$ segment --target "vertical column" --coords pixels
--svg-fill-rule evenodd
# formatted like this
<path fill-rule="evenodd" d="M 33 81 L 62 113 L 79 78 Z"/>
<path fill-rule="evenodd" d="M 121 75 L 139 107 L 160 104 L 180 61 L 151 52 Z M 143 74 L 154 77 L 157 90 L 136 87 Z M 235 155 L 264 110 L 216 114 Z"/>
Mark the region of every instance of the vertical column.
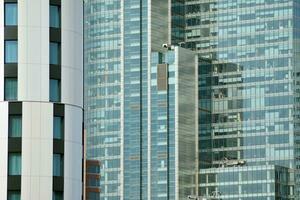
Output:
<path fill-rule="evenodd" d="M 1 184 L 0 191 L 0 199 L 7 199 L 7 186 L 8 158 L 8 110 L 8 103 L 6 102 L 1 102 L 0 105 L 0 125 L 1 129 L 0 134 L 0 186 Z"/>
<path fill-rule="evenodd" d="M 18 89 L 17 85 L 18 81 L 18 73 L 17 75 L 18 67 L 18 4 L 17 0 L 5 0 L 4 3 L 4 44 L 4 54 L 2 54 L 4 58 L 4 71 L 3 87 L 4 89 L 2 94 L 4 98 L 3 99 L 8 101 L 17 100 L 18 98 L 17 93 Z"/>
<path fill-rule="evenodd" d="M 49 11 L 49 62 L 50 66 L 49 81 L 49 100 L 52 102 L 61 102 L 61 63 L 62 65 L 61 59 L 62 55 L 61 50 L 61 1 L 59 0 L 50 0 Z"/>
<path fill-rule="evenodd" d="M 22 109 L 22 177 L 21 192 L 22 200 L 35 200 L 48 199 L 52 197 L 53 167 L 53 104 L 41 102 L 23 102 Z"/>
<path fill-rule="evenodd" d="M 53 156 L 51 156 L 53 159 L 53 191 L 54 199 L 63 199 L 64 189 L 64 160 L 65 160 L 64 156 L 65 128 L 64 122 L 65 110 L 65 106 L 62 104 L 54 104 L 53 127 Z"/>
<path fill-rule="evenodd" d="M 20 102 L 13 102 L 15 103 L 10 102 L 9 104 L 8 121 L 9 126 L 8 127 L 8 164 L 8 168 L 7 173 L 8 171 L 7 186 L 7 194 L 9 200 L 13 197 L 20 197 L 21 193 L 21 182 L 22 160 L 22 103 Z"/>
<path fill-rule="evenodd" d="M 29 0 L 24 1 L 18 1 L 18 73 L 18 100 L 23 101 L 49 101 L 49 20 L 49 1 Z"/>

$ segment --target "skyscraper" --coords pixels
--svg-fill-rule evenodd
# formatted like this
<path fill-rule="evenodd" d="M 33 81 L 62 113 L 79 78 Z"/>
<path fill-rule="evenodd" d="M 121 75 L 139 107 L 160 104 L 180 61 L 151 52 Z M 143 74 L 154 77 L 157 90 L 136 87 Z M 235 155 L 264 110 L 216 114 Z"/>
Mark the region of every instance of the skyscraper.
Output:
<path fill-rule="evenodd" d="M 201 196 L 209 195 L 214 192 L 220 194 L 222 199 L 299 199 L 299 121 L 299 57 L 299 1 L 289 0 L 220 0 L 204 1 L 186 0 L 186 47 L 197 51 L 200 57 L 209 58 L 206 69 L 200 66 L 199 82 L 200 105 L 206 106 L 208 112 L 206 116 L 209 120 L 200 117 L 199 132 L 200 187 L 199 192 Z"/>
<path fill-rule="evenodd" d="M 83 86 L 83 49 L 82 45 L 83 33 L 82 21 L 83 17 L 82 11 L 83 3 L 79 0 L 53 0 L 45 1 L 23 0 L 0 0 L 0 7 L 0 149 L 0 200 L 32 200 L 51 199 L 55 200 L 68 199 L 80 200 L 82 196 L 82 124 L 83 96 L 82 92 Z"/>
<path fill-rule="evenodd" d="M 197 60 L 194 52 L 176 47 L 171 47 L 171 29 L 175 30 L 176 42 L 183 40 L 184 15 L 178 15 L 184 11 L 183 1 L 176 0 L 177 20 L 173 25 L 171 21 L 171 1 L 151 0 L 153 1 L 142 0 L 108 1 L 90 0 L 85 3 L 85 127 L 87 134 L 87 153 L 89 158 L 101 160 L 103 166 L 101 170 L 101 192 L 100 199 L 133 199 L 181 199 L 191 193 L 195 193 L 196 170 L 197 122 Z M 186 95 L 191 98 L 185 99 Z"/>

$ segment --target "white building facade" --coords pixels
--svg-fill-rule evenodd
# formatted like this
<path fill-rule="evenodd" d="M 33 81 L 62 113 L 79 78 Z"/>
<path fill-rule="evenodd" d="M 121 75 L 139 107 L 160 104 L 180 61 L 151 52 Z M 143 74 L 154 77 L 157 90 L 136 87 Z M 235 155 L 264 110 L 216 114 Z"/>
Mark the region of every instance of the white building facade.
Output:
<path fill-rule="evenodd" d="M 0 144 L 0 199 L 15 200 L 21 199 L 26 200 L 58 200 L 65 199 L 80 200 L 82 196 L 82 128 L 83 96 L 83 49 L 82 45 L 83 33 L 82 22 L 83 18 L 82 9 L 84 3 L 80 0 L 0 0 Z"/>

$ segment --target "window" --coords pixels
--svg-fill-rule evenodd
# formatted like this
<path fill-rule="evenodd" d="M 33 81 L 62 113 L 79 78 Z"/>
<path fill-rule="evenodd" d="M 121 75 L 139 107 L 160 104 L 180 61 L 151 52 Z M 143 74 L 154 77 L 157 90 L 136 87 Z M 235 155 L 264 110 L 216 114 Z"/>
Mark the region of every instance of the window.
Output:
<path fill-rule="evenodd" d="M 63 137 L 63 119 L 62 117 L 54 116 L 53 123 L 53 135 L 54 139 L 62 139 Z"/>
<path fill-rule="evenodd" d="M 53 193 L 53 197 L 52 200 L 63 200 L 63 192 L 54 191 Z"/>
<path fill-rule="evenodd" d="M 53 154 L 53 176 L 63 176 L 63 156 L 60 154 Z"/>
<path fill-rule="evenodd" d="M 21 197 L 20 191 L 8 191 L 8 200 L 20 200 L 20 195 Z"/>
<path fill-rule="evenodd" d="M 11 175 L 21 175 L 21 153 L 9 153 L 8 164 L 8 174 Z"/>
<path fill-rule="evenodd" d="M 18 14 L 17 3 L 5 3 L 5 26 L 16 26 L 18 22 Z"/>
<path fill-rule="evenodd" d="M 22 133 L 22 116 L 20 115 L 10 115 L 9 118 L 9 137 L 21 137 Z"/>
<path fill-rule="evenodd" d="M 17 78 L 5 78 L 5 90 L 4 94 L 5 96 L 5 100 L 17 100 Z"/>
<path fill-rule="evenodd" d="M 88 192 L 87 195 L 87 199 L 90 200 L 100 200 L 100 193 L 96 192 Z"/>
<path fill-rule="evenodd" d="M 16 40 L 6 40 L 5 43 L 5 63 L 17 63 L 18 57 L 18 45 Z"/>
<path fill-rule="evenodd" d="M 60 44 L 55 42 L 50 42 L 50 64 L 56 65 L 60 64 Z"/>
<path fill-rule="evenodd" d="M 55 28 L 60 28 L 60 7 L 55 5 L 50 5 L 50 27 Z"/>
<path fill-rule="evenodd" d="M 50 79 L 50 101 L 55 102 L 59 102 L 60 100 L 60 80 L 54 79 Z"/>

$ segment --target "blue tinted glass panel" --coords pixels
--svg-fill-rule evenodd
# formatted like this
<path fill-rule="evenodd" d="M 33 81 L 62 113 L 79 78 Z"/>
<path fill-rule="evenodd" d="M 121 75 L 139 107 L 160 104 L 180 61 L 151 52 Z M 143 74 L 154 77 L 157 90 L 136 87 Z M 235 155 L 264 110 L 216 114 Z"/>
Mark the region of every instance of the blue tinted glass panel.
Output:
<path fill-rule="evenodd" d="M 53 120 L 53 135 L 54 139 L 62 139 L 63 137 L 63 121 L 62 117 L 59 117 L 55 116 Z"/>
<path fill-rule="evenodd" d="M 19 153 L 9 153 L 8 166 L 9 169 L 8 170 L 9 175 L 21 175 L 21 154 Z"/>
<path fill-rule="evenodd" d="M 53 176 L 62 176 L 63 174 L 63 158 L 61 154 L 54 154 L 53 157 Z"/>
<path fill-rule="evenodd" d="M 50 79 L 50 101 L 55 102 L 61 101 L 60 100 L 60 81 L 55 79 Z"/>
<path fill-rule="evenodd" d="M 20 115 L 10 115 L 9 120 L 9 137 L 21 137 L 22 133 L 22 116 Z"/>
<path fill-rule="evenodd" d="M 59 57 L 60 51 L 60 47 L 59 43 L 51 42 L 50 43 L 50 64 L 57 65 L 59 64 L 59 59 L 60 55 Z"/>
<path fill-rule="evenodd" d="M 20 195 L 21 197 L 20 191 L 8 191 L 8 200 L 20 200 Z"/>
<path fill-rule="evenodd" d="M 5 63 L 17 63 L 18 57 L 18 44 L 16 40 L 8 40 L 10 41 L 5 41 Z"/>
<path fill-rule="evenodd" d="M 63 200 L 63 194 L 64 193 L 55 191 L 53 192 L 53 196 L 52 200 Z"/>
<path fill-rule="evenodd" d="M 17 4 L 15 3 L 5 3 L 5 25 L 8 26 L 16 26 L 18 22 L 18 13 Z"/>
<path fill-rule="evenodd" d="M 55 28 L 59 28 L 60 26 L 60 10 L 59 6 L 51 5 L 50 8 L 50 27 Z"/>
<path fill-rule="evenodd" d="M 5 78 L 5 100 L 17 100 L 17 78 Z"/>

